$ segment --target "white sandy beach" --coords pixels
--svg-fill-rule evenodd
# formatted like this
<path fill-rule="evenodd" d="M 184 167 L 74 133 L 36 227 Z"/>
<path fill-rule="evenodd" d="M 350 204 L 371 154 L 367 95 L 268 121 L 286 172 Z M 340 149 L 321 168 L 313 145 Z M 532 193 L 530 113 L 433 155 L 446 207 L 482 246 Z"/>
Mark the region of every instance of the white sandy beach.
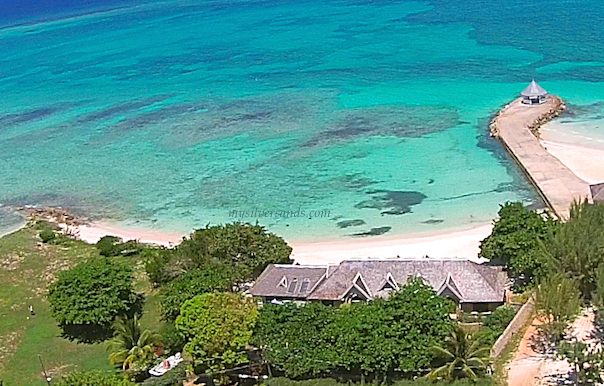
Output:
<path fill-rule="evenodd" d="M 585 127 L 577 127 L 578 123 L 570 124 L 565 124 L 554 120 L 541 127 L 540 132 L 542 146 L 551 154 L 557 158 L 580 178 L 591 184 L 601 183 L 604 182 L 604 142 L 596 129 L 591 130 L 589 125 Z"/>
<path fill-rule="evenodd" d="M 89 243 L 96 243 L 104 236 L 108 235 L 120 237 L 125 241 L 134 240 L 144 243 L 164 246 L 169 247 L 173 246 L 179 243 L 186 234 L 168 233 L 150 230 L 132 229 L 125 229 L 99 224 L 83 225 L 73 228 L 79 239 Z"/>
<path fill-rule="evenodd" d="M 544 134 L 541 142 L 548 152 L 557 158 L 580 178 L 591 184 L 604 182 L 604 150 L 590 147 L 546 140 L 548 134 Z"/>
<path fill-rule="evenodd" d="M 395 258 L 399 256 L 403 258 L 428 256 L 433 257 L 466 258 L 479 262 L 478 254 L 480 241 L 489 235 L 492 228 L 492 224 L 485 224 L 470 229 L 425 236 L 391 239 L 352 239 L 345 241 L 299 244 L 294 242 L 292 256 L 297 263 L 304 264 L 336 264 L 345 259 L 360 258 Z M 77 226 L 76 233 L 80 239 L 89 243 L 95 243 L 102 237 L 106 235 L 118 236 L 125 241 L 132 240 L 169 247 L 178 244 L 186 234 L 175 234 L 133 229 L 127 230 L 99 224 Z"/>
<path fill-rule="evenodd" d="M 398 257 L 405 258 L 430 256 L 429 257 L 465 258 L 482 263 L 484 259 L 478 259 L 479 243 L 490 234 L 492 229 L 492 224 L 485 224 L 470 229 L 427 236 L 382 240 L 378 239 L 356 240 L 322 243 L 294 244 L 293 259 L 301 264 L 318 264 L 337 263 L 345 259 L 368 258 L 394 258 Z"/>

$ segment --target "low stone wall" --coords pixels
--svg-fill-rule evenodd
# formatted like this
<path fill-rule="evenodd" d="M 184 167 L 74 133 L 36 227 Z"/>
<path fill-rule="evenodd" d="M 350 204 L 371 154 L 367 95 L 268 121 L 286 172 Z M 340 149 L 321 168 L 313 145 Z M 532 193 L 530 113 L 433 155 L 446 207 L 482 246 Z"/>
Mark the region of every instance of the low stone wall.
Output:
<path fill-rule="evenodd" d="M 491 357 L 495 359 L 500 355 L 509 342 L 522 328 L 530 318 L 533 318 L 535 307 L 534 299 L 531 297 L 520 309 L 507 327 L 502 335 L 500 336 L 491 349 Z"/>

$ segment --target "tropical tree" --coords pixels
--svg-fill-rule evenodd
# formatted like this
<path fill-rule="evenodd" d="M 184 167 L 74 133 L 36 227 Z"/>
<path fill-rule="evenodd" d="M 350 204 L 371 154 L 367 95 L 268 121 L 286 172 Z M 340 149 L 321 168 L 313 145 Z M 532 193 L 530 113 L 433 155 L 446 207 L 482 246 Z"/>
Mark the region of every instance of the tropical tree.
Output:
<path fill-rule="evenodd" d="M 520 202 L 503 204 L 498 213 L 499 218 L 495 221 L 492 234 L 482 241 L 480 247 L 480 256 L 492 260 L 500 261 L 508 267 L 515 277 L 515 284 L 520 287 L 533 284 L 534 278 L 538 279 L 544 275 L 544 269 L 549 261 L 539 252 L 541 244 L 550 239 L 558 224 L 548 213 L 540 214 L 523 206 Z"/>
<path fill-rule="evenodd" d="M 232 281 L 232 277 L 228 270 L 223 270 L 208 268 L 203 269 L 194 269 L 175 279 L 161 288 L 160 293 L 160 307 L 163 318 L 167 321 L 173 322 L 179 314 L 182 306 L 186 301 L 204 293 L 223 292 L 227 291 L 231 285 Z"/>
<path fill-rule="evenodd" d="M 542 255 L 553 262 L 556 270 L 565 273 L 570 277 L 574 279 L 583 296 L 587 301 L 592 298 L 596 285 L 595 280 L 598 268 L 604 261 L 604 204 L 599 203 L 591 204 L 585 201 L 581 203 L 574 203 L 571 208 L 569 221 L 560 225 L 552 238 L 542 247 Z"/>
<path fill-rule="evenodd" d="M 213 270 L 224 273 L 229 273 L 232 285 L 250 280 L 257 276 L 265 269 L 268 264 L 290 263 L 290 256 L 292 249 L 282 238 L 270 233 L 262 226 L 243 223 L 233 223 L 219 226 L 211 226 L 197 230 L 188 238 L 183 239 L 182 243 L 174 250 L 161 251 L 150 253 L 147 257 L 146 269 L 150 278 L 157 284 L 163 284 L 193 269 Z"/>
<path fill-rule="evenodd" d="M 78 265 L 70 269 L 59 273 L 57 281 L 49 285 L 48 298 L 52 313 L 67 336 L 83 340 L 101 340 L 110 336 L 111 326 L 117 316 L 131 314 L 138 310 L 142 301 L 142 297 L 134 292 L 133 285 L 133 271 L 130 265 L 118 259 L 102 257 L 98 257 Z"/>
<path fill-rule="evenodd" d="M 575 281 L 560 273 L 553 273 L 541 280 L 535 292 L 535 299 L 537 315 L 543 323 L 541 327 L 555 342 L 563 337 L 568 326 L 575 318 L 582 304 L 581 295 L 576 285 Z"/>
<path fill-rule="evenodd" d="M 175 324 L 176 328 L 183 334 L 187 342 L 183 350 L 194 358 L 197 364 L 201 365 L 207 373 L 216 373 L 248 362 L 246 352 L 257 319 L 258 313 L 255 301 L 251 298 L 232 293 L 212 293 L 196 296 L 184 304 Z"/>
<path fill-rule="evenodd" d="M 120 365 L 124 371 L 130 369 L 134 366 L 143 367 L 147 365 L 156 358 L 157 349 L 162 347 L 162 340 L 160 335 L 147 329 L 143 331 L 136 315 L 132 319 L 122 318 L 118 318 L 114 325 L 115 335 L 107 344 L 107 349 L 110 353 L 109 360 L 112 365 Z"/>
<path fill-rule="evenodd" d="M 481 340 L 474 339 L 458 325 L 450 331 L 450 336 L 445 339 L 444 347 L 438 346 L 433 346 L 434 353 L 440 366 L 432 370 L 426 377 L 430 379 L 437 379 L 442 378 L 448 380 L 453 380 L 459 378 L 469 378 L 473 380 L 478 379 L 479 374 L 485 372 L 490 362 L 490 347 L 485 345 Z"/>
<path fill-rule="evenodd" d="M 561 358 L 567 360 L 574 368 L 576 385 L 594 385 L 601 384 L 602 380 L 602 370 L 604 357 L 601 346 L 591 345 L 575 340 L 573 342 L 563 341 L 558 345 L 558 353 Z"/>

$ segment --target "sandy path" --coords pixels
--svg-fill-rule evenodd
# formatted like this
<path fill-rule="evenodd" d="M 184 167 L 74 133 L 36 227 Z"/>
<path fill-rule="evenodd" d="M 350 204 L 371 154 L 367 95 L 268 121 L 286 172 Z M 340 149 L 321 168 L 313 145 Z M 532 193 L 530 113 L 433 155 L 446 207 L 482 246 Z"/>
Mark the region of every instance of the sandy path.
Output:
<path fill-rule="evenodd" d="M 556 385 L 563 379 L 568 379 L 572 371 L 571 367 L 567 361 L 558 359 L 551 354 L 546 354 L 533 350 L 533 343 L 537 341 L 539 336 L 538 331 L 539 320 L 535 319 L 532 325 L 528 328 L 521 341 L 515 357 L 508 367 L 508 386 L 529 386 L 534 385 L 545 386 Z M 594 323 L 595 317 L 593 310 L 589 309 L 576 319 L 571 328 L 571 335 L 586 343 L 596 344 L 596 340 L 594 334 L 596 328 Z"/>

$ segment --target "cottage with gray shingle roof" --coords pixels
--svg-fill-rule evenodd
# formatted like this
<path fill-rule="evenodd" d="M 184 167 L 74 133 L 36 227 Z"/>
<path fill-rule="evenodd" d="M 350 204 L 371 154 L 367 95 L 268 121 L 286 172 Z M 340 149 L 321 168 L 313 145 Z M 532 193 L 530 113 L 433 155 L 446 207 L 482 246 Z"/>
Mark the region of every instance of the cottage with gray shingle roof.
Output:
<path fill-rule="evenodd" d="M 409 278 L 419 277 L 434 288 L 439 295 L 447 297 L 459 304 L 465 310 L 490 310 L 504 303 L 508 280 L 505 272 L 499 267 L 488 266 L 461 259 L 439 259 L 424 258 L 420 259 L 348 260 L 334 266 L 269 265 L 251 290 L 251 294 L 268 302 L 293 300 L 304 301 L 320 301 L 332 304 L 354 301 L 367 301 L 379 297 L 387 297 L 390 292 L 398 290 L 400 286 L 406 284 Z"/>

